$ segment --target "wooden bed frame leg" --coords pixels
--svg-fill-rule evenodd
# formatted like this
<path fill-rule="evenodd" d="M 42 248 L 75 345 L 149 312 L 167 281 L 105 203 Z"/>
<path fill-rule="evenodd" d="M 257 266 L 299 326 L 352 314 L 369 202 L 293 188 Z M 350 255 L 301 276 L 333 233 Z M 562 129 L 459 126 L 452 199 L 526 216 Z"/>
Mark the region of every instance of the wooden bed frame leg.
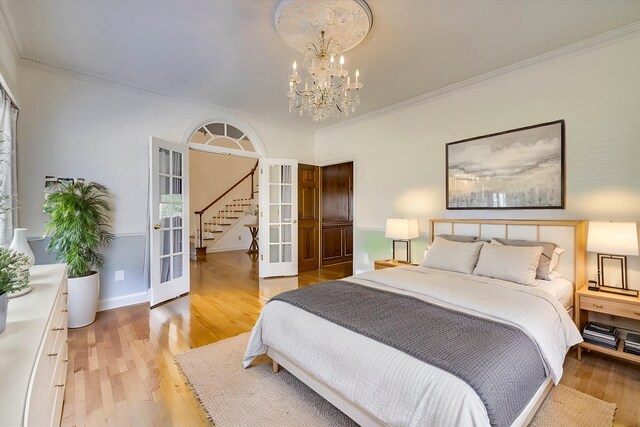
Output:
<path fill-rule="evenodd" d="M 582 348 L 578 343 L 577 356 L 577 360 L 580 361 L 582 360 Z"/>
<path fill-rule="evenodd" d="M 278 363 L 274 360 L 272 360 L 272 372 L 274 373 L 278 373 L 280 369 L 280 367 Z"/>

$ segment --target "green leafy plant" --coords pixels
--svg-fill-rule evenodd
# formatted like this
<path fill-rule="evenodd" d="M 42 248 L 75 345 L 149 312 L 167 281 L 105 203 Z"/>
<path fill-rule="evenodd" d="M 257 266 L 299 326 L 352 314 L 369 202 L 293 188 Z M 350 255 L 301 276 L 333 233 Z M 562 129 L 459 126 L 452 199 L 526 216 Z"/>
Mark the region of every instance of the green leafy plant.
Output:
<path fill-rule="evenodd" d="M 55 251 L 58 260 L 68 265 L 69 278 L 82 277 L 93 273 L 92 268 L 101 268 L 104 264 L 104 257 L 100 251 L 112 241 L 114 235 L 110 231 L 110 219 L 113 209 L 110 200 L 110 195 L 106 187 L 96 183 L 75 182 L 66 184 L 59 184 L 59 190 L 49 195 L 43 209 L 49 215 L 49 220 L 45 227 L 45 233 L 51 237 L 48 247 L 49 252 Z"/>
<path fill-rule="evenodd" d="M 29 258 L 25 255 L 23 253 L 0 247 L 0 294 L 16 292 L 27 287 L 29 280 L 29 272 L 28 268 L 29 264 Z"/>

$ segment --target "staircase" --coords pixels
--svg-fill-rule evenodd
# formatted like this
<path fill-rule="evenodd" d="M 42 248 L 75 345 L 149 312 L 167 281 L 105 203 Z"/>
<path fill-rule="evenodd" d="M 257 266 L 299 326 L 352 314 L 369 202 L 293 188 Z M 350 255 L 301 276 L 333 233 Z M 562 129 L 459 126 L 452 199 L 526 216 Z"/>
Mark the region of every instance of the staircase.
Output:
<path fill-rule="evenodd" d="M 235 225 L 242 220 L 257 202 L 256 196 L 258 192 L 257 183 L 255 177 L 258 161 L 255 166 L 237 182 L 202 209 L 195 211 L 197 228 L 190 236 L 191 259 L 204 259 L 208 249 Z"/>

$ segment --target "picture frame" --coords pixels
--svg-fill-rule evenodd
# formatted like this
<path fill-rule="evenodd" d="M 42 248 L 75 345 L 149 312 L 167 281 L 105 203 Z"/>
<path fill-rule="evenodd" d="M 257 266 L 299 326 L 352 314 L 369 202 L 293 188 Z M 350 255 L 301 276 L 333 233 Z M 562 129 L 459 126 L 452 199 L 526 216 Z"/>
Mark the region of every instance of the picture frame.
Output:
<path fill-rule="evenodd" d="M 557 120 L 543 123 L 475 137 L 447 143 L 445 150 L 446 172 L 446 210 L 507 210 L 530 209 L 564 209 L 566 192 L 565 155 L 565 120 Z"/>
<path fill-rule="evenodd" d="M 411 242 L 408 240 L 393 240 L 392 245 L 392 259 L 399 262 L 403 263 L 407 263 L 407 264 L 411 262 L 410 248 Z"/>

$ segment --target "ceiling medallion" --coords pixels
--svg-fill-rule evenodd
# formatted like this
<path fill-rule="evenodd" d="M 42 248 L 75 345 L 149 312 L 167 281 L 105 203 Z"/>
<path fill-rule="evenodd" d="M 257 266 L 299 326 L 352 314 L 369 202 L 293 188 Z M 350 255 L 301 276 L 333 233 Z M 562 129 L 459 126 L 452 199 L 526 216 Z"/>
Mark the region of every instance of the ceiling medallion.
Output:
<path fill-rule="evenodd" d="M 372 13 L 365 0 L 282 0 L 276 11 L 275 22 L 277 31 L 288 45 L 303 53 L 303 63 L 308 75 L 303 79 L 298 72 L 297 61 L 293 61 L 293 72 L 289 77 L 289 89 L 287 93 L 290 112 L 297 111 L 302 116 L 305 111 L 316 121 L 322 121 L 329 117 L 346 118 L 359 104 L 359 93 L 363 85 L 359 78 L 359 70 L 356 69 L 353 81 L 344 65 L 345 61 L 343 53 L 359 44 L 370 31 L 372 24 Z"/>

